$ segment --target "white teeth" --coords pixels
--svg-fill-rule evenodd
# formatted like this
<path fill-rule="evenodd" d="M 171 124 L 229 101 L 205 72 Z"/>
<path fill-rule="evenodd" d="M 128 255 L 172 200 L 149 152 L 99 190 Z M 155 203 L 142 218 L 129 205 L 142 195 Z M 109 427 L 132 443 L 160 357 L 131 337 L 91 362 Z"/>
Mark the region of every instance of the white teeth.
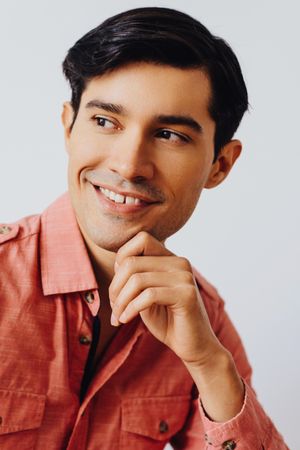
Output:
<path fill-rule="evenodd" d="M 124 203 L 124 198 L 126 198 L 122 195 L 118 194 L 116 194 L 115 199 L 114 199 L 116 203 Z"/>
<path fill-rule="evenodd" d="M 109 198 L 114 201 L 115 201 L 116 194 L 112 191 L 110 191 L 109 194 Z"/>
<path fill-rule="evenodd" d="M 131 197 L 126 197 L 125 202 L 127 204 L 134 204 L 135 202 L 135 198 Z"/>
<path fill-rule="evenodd" d="M 121 195 L 102 187 L 99 187 L 99 189 L 105 196 L 106 197 L 113 201 L 117 203 L 124 204 L 122 203 L 129 204 L 133 204 L 138 205 L 142 203 L 140 199 L 128 196 Z"/>

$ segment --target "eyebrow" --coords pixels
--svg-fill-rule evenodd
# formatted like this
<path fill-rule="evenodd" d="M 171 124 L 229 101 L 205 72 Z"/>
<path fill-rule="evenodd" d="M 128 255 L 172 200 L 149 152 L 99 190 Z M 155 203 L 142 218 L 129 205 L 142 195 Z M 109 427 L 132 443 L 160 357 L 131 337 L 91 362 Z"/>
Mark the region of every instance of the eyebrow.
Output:
<path fill-rule="evenodd" d="M 203 133 L 203 128 L 196 120 L 189 116 L 183 115 L 157 115 L 156 118 L 158 122 L 169 125 L 184 125 L 189 127 L 198 133 L 201 134 Z"/>
<path fill-rule="evenodd" d="M 127 113 L 126 109 L 121 105 L 117 104 L 103 102 L 103 101 L 94 99 L 90 101 L 86 104 L 86 108 L 90 109 L 91 108 L 96 108 L 104 110 L 111 113 L 120 114 L 126 115 Z"/>
<path fill-rule="evenodd" d="M 183 125 L 187 126 L 201 135 L 203 132 L 203 128 L 195 119 L 188 115 L 156 115 L 155 120 L 160 123 L 170 125 Z M 91 108 L 97 108 L 114 114 L 127 115 L 128 113 L 126 109 L 122 105 L 118 104 L 109 103 L 96 99 L 90 101 L 86 104 L 86 108 L 90 109 Z"/>

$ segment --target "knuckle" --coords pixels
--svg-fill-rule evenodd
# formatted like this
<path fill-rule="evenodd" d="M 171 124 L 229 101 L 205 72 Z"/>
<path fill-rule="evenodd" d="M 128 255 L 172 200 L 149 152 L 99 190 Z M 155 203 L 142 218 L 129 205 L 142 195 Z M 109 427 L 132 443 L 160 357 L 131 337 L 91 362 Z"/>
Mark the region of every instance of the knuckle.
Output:
<path fill-rule="evenodd" d="M 196 293 L 195 288 L 194 286 L 189 286 L 185 288 L 186 298 L 188 301 L 192 302 L 194 301 L 196 297 Z"/>
<path fill-rule="evenodd" d="M 183 257 L 179 257 L 182 267 L 187 271 L 192 271 L 192 267 L 190 262 L 187 258 Z"/>
<path fill-rule="evenodd" d="M 152 239 L 153 239 L 151 235 L 145 231 L 141 231 L 140 233 L 139 231 L 139 244 L 141 248 L 142 250 L 143 248 L 143 252 L 148 250 L 151 245 L 151 243 Z"/>
<path fill-rule="evenodd" d="M 131 285 L 135 288 L 139 288 L 141 286 L 143 277 L 142 274 L 138 273 L 133 273 L 135 274 L 131 275 L 130 280 Z"/>
<path fill-rule="evenodd" d="M 125 259 L 124 264 L 125 269 L 129 271 L 132 270 L 135 265 L 136 259 L 136 257 L 134 256 L 129 256 Z"/>
<path fill-rule="evenodd" d="M 185 283 L 183 284 L 194 285 L 194 279 L 193 274 L 189 271 L 183 271 L 181 275 L 182 277 L 182 281 Z"/>
<path fill-rule="evenodd" d="M 132 302 L 131 303 L 128 307 L 128 313 L 129 311 L 132 315 L 132 313 L 134 314 L 139 312 L 139 307 L 138 307 L 139 305 L 137 300 L 136 300 Z"/>
<path fill-rule="evenodd" d="M 148 287 L 150 288 L 145 289 L 144 294 L 147 300 L 151 301 L 155 300 L 156 296 L 156 290 L 152 287 Z"/>
<path fill-rule="evenodd" d="M 140 239 L 144 241 L 148 239 L 149 239 L 149 234 L 145 231 L 141 231 L 138 233 L 139 239 Z"/>

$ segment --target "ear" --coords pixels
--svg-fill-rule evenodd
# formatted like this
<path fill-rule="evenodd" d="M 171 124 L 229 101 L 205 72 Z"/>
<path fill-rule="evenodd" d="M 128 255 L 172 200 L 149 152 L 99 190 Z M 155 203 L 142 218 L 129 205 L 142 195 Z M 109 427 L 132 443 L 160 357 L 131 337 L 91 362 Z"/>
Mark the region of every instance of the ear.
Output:
<path fill-rule="evenodd" d="M 209 175 L 206 182 L 205 187 L 209 189 L 215 187 L 221 183 L 227 176 L 231 170 L 235 162 L 240 155 L 242 148 L 242 143 L 238 140 L 232 140 L 223 147 L 220 151 L 216 161 L 213 164 Z"/>
<path fill-rule="evenodd" d="M 64 128 L 64 132 L 65 144 L 67 152 L 69 153 L 69 143 L 71 132 L 71 126 L 73 122 L 74 112 L 73 108 L 70 102 L 64 102 L 63 105 L 63 110 L 61 116 L 61 120 Z"/>

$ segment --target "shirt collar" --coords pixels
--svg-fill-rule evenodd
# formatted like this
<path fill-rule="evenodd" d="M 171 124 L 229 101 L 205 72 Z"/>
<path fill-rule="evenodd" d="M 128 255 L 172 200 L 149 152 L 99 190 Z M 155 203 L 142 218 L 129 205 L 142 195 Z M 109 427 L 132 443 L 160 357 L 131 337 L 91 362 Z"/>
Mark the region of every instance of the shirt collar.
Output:
<path fill-rule="evenodd" d="M 98 289 L 98 286 L 87 250 L 77 222 L 68 191 L 47 208 L 41 216 L 40 253 L 42 287 L 44 295 L 60 294 L 79 291 L 84 291 Z"/>

